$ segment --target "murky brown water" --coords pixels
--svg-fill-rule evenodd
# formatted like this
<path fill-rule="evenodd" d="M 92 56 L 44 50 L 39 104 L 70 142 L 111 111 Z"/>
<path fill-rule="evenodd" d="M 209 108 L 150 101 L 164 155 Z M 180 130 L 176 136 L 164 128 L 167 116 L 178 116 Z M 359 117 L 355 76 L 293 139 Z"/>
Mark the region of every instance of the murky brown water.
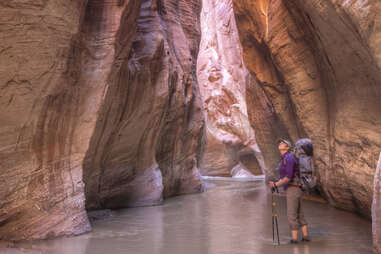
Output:
<path fill-rule="evenodd" d="M 0 249 L 0 253 L 25 253 L 32 254 L 36 253 L 69 254 L 124 254 L 128 253 L 141 254 L 150 254 L 154 253 L 167 254 L 250 254 L 280 253 L 305 254 L 347 254 L 372 253 L 371 230 L 371 223 L 353 214 L 335 209 L 325 204 L 316 203 L 311 201 L 304 201 L 306 217 L 310 225 L 310 234 L 312 242 L 305 244 L 290 245 L 288 227 L 285 215 L 286 210 L 284 200 L 279 201 L 281 246 L 272 245 L 271 212 L 270 194 L 266 190 L 262 180 L 246 182 L 240 181 L 214 181 L 208 180 L 207 183 L 212 187 L 206 193 L 174 197 L 167 200 L 163 206 L 136 208 L 121 210 L 114 213 L 112 217 L 94 222 L 92 233 L 75 237 L 24 243 L 13 249 Z"/>

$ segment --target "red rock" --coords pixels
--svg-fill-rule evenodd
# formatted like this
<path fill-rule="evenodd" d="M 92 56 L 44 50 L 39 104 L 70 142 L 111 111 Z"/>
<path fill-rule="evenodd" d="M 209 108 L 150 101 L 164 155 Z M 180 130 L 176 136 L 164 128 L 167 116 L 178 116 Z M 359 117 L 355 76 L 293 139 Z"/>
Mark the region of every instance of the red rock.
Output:
<path fill-rule="evenodd" d="M 262 155 L 258 148 L 257 154 L 251 150 L 251 146 L 256 144 L 255 135 L 248 119 L 245 94 L 248 72 L 243 62 L 242 55 L 242 50 L 234 17 L 231 0 L 203 0 L 201 16 L 201 28 L 202 36 L 200 44 L 200 51 L 198 57 L 198 80 L 202 98 L 205 117 L 205 143 L 203 149 L 203 154 L 200 168 L 203 175 L 214 176 L 232 176 L 232 170 L 236 167 L 243 168 L 240 158 L 240 150 L 245 149 L 252 152 L 246 155 L 246 161 L 254 161 L 255 167 L 250 169 L 258 175 L 266 168 L 261 168 L 256 160 L 262 160 Z"/>
<path fill-rule="evenodd" d="M 80 54 L 81 19 L 84 19 L 86 3 L 71 1 L 2 1 L 0 10 L 1 22 L 0 76 L 1 92 L 0 103 L 1 107 L 0 116 L 1 121 L 0 134 L 1 140 L 0 169 L 0 235 L 2 239 L 20 239 L 43 238 L 65 234 L 76 234 L 88 231 L 90 227 L 84 207 L 84 199 L 81 162 L 88 145 L 87 138 L 92 119 L 88 117 L 88 124 L 79 120 L 79 115 L 87 110 L 90 105 L 85 101 L 78 103 L 85 96 L 84 90 L 88 89 L 89 84 L 83 84 L 83 90 L 79 90 L 76 82 L 81 78 L 78 71 L 79 60 L 86 58 L 86 53 Z M 75 139 L 82 130 L 83 140 Z M 95 100 L 94 108 L 100 103 Z"/>
<path fill-rule="evenodd" d="M 197 157 L 203 120 L 195 70 L 198 47 L 200 37 L 198 15 L 200 8 L 199 1 L 144 1 L 137 22 L 137 32 L 129 57 L 121 57 L 118 64 L 114 64 L 109 80 L 109 86 L 84 165 L 84 180 L 86 184 L 86 205 L 88 209 L 116 208 L 160 204 L 164 198 L 174 195 L 202 191 L 202 186 L 197 166 Z"/>
<path fill-rule="evenodd" d="M 52 0 L 43 2 L 27 1 L 7 1 L 1 3 L 1 30 L 6 32 L 1 44 L 0 79 L 2 93 L 0 103 L 5 110 L 0 110 L 1 168 L 0 238 L 13 240 L 45 238 L 61 235 L 78 234 L 90 230 L 85 208 L 84 182 L 88 209 L 111 208 L 159 203 L 163 197 L 203 190 L 197 167 L 197 159 L 200 148 L 200 136 L 203 120 L 196 76 L 196 61 L 200 36 L 198 16 L 201 4 L 197 1 L 145 1 L 140 9 L 141 1 L 102 1 L 92 0 L 85 2 Z"/>
<path fill-rule="evenodd" d="M 380 157 L 377 165 L 376 172 L 374 178 L 374 191 L 373 195 L 372 212 L 372 226 L 373 240 L 374 252 L 377 253 L 381 253 L 381 226 L 380 219 L 381 203 L 380 205 L 381 199 L 381 154 L 380 152 Z"/>
<path fill-rule="evenodd" d="M 258 143 L 264 155 L 266 164 L 270 165 L 276 156 L 276 147 L 273 140 L 281 136 L 290 138 L 295 142 L 298 138 L 311 137 L 316 149 L 315 160 L 320 178 L 320 185 L 322 192 L 332 205 L 349 210 L 358 212 L 369 217 L 373 190 L 372 184 L 377 155 L 381 149 L 380 123 L 381 115 L 381 81 L 379 45 L 375 43 L 381 36 L 379 17 L 375 14 L 381 3 L 364 1 L 324 1 L 320 0 L 306 1 L 293 0 L 287 1 L 257 1 L 233 0 L 241 42 L 243 46 L 245 63 L 252 75 L 253 82 L 250 86 L 247 100 L 249 115 L 257 136 Z M 260 124 L 260 119 L 267 120 Z"/>
<path fill-rule="evenodd" d="M 346 0 L 271 0 L 233 0 L 234 14 L 230 0 L 203 0 L 201 13 L 201 0 L 155 0 L 23 1 L 6 0 L 0 3 L 0 214 L 0 240 L 36 239 L 83 233 L 91 229 L 85 209 L 92 210 L 160 204 L 164 198 L 175 195 L 203 191 L 199 170 L 206 175 L 245 175 L 265 173 L 270 177 L 279 159 L 276 142 L 279 137 L 295 140 L 310 136 L 315 146 L 320 190 L 332 205 L 370 217 L 372 200 L 375 250 L 379 252 L 379 168 L 374 178 L 377 157 L 381 149 L 381 15 L 380 1 Z"/>

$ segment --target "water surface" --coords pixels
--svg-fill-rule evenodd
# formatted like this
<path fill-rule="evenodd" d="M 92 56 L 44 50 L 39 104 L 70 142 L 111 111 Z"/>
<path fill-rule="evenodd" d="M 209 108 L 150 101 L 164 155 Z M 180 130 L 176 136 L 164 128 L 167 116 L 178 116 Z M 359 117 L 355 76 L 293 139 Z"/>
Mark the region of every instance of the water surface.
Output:
<path fill-rule="evenodd" d="M 111 217 L 93 222 L 93 232 L 81 236 L 51 240 L 22 243 L 11 249 L 0 249 L 0 253 L 12 253 L 92 254 L 156 254 L 242 254 L 288 253 L 297 254 L 357 254 L 372 253 L 371 230 L 371 222 L 350 213 L 335 209 L 325 204 L 304 200 L 306 218 L 310 225 L 310 235 L 313 242 L 294 245 L 287 244 L 290 239 L 288 226 L 285 214 L 286 210 L 284 197 L 278 197 L 279 223 L 279 229 L 281 237 L 281 246 L 274 246 L 272 242 L 271 207 L 271 195 L 266 189 L 262 179 L 255 179 L 251 181 L 226 181 L 222 179 L 216 180 L 209 179 L 204 181 L 210 188 L 205 193 L 173 197 L 166 200 L 163 206 L 146 207 L 125 209 L 113 212 Z"/>

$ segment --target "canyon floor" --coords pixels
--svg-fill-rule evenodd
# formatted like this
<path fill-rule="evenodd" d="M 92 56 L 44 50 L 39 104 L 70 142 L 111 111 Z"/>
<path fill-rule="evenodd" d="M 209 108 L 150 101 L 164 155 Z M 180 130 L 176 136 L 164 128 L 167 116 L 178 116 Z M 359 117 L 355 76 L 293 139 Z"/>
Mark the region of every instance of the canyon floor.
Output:
<path fill-rule="evenodd" d="M 272 238 L 271 215 L 271 194 L 266 188 L 262 179 L 246 180 L 238 180 L 218 178 L 203 180 L 207 189 L 204 193 L 179 196 L 167 199 L 163 205 L 159 206 L 133 208 L 114 211 L 106 218 L 93 221 L 93 232 L 75 237 L 68 237 L 50 240 L 17 243 L 10 248 L 0 249 L 0 253 L 24 253 L 33 254 L 40 253 L 59 254 L 70 253 L 83 254 L 132 253 L 136 254 L 169 253 L 207 253 L 212 254 L 216 253 L 253 254 L 257 253 L 308 254 L 372 253 L 371 222 L 351 213 L 335 209 L 324 203 L 308 200 L 304 200 L 305 215 L 309 223 L 312 242 L 305 244 L 290 245 L 284 197 L 276 195 L 279 218 L 280 246 L 273 245 Z"/>

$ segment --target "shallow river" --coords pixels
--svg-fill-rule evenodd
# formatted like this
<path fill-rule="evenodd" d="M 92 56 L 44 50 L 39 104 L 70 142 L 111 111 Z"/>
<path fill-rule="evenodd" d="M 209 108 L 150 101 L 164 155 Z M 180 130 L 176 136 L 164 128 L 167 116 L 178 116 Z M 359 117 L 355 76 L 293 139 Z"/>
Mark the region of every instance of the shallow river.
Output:
<path fill-rule="evenodd" d="M 75 237 L 24 243 L 17 245 L 17 248 L 0 249 L 0 253 L 12 254 L 16 253 L 89 254 L 124 254 L 128 253 L 139 254 L 244 254 L 290 253 L 295 254 L 355 254 L 372 253 L 371 230 L 371 223 L 353 214 L 335 209 L 325 204 L 305 200 L 303 204 L 306 218 L 310 227 L 310 235 L 312 242 L 293 245 L 287 243 L 290 239 L 289 235 L 284 198 L 277 196 L 277 205 L 279 216 L 279 229 L 281 241 L 281 246 L 273 245 L 272 238 L 271 209 L 271 195 L 266 189 L 262 180 L 247 181 L 206 180 L 209 190 L 201 194 L 195 194 L 175 197 L 166 200 L 163 206 L 134 208 L 119 210 L 106 219 L 98 220 L 93 223 L 93 232 Z"/>

